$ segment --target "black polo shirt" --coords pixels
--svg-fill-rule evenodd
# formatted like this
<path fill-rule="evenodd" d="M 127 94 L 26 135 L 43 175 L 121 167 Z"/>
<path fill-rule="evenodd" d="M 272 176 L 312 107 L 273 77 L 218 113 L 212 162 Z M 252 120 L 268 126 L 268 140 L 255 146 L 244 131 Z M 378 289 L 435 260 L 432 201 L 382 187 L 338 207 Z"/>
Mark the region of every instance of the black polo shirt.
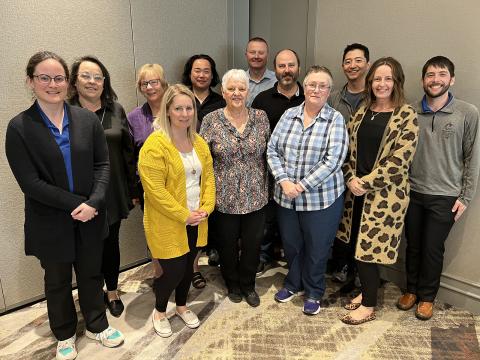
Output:
<path fill-rule="evenodd" d="M 199 123 L 199 125 L 202 121 L 204 116 L 213 111 L 226 106 L 226 102 L 222 96 L 210 89 L 209 95 L 205 99 L 202 104 L 196 97 L 197 114 Z"/>
<path fill-rule="evenodd" d="M 280 118 L 287 109 L 300 105 L 304 100 L 304 92 L 301 85 L 298 81 L 298 95 L 293 95 L 290 99 L 277 91 L 278 82 L 276 82 L 273 87 L 258 94 L 255 98 L 252 104 L 252 108 L 264 110 L 267 114 L 270 124 L 271 132 L 274 129 Z"/>

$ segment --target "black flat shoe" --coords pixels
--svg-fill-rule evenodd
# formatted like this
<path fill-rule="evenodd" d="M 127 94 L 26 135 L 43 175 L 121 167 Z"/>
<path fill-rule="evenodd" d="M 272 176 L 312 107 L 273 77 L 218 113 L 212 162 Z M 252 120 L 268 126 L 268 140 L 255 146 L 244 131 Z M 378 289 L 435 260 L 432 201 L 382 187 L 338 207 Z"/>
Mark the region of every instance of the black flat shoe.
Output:
<path fill-rule="evenodd" d="M 232 290 L 229 290 L 227 295 L 230 301 L 234 303 L 240 303 L 242 300 L 242 296 L 239 290 L 235 289 L 230 289 Z"/>
<path fill-rule="evenodd" d="M 245 294 L 245 299 L 248 304 L 253 307 L 256 307 L 260 305 L 260 299 L 257 293 L 253 290 Z"/>
<path fill-rule="evenodd" d="M 104 300 L 107 307 L 112 316 L 117 317 L 121 316 L 124 310 L 124 305 L 121 299 L 109 301 L 107 293 L 104 293 Z"/>

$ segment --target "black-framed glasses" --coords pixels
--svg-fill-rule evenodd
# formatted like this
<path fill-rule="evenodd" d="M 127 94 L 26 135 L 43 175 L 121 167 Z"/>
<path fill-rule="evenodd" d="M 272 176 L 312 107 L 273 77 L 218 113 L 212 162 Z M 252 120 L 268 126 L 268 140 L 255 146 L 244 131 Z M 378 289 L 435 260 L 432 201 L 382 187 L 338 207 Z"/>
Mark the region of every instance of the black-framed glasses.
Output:
<path fill-rule="evenodd" d="M 140 83 L 140 87 L 143 89 L 146 89 L 148 86 L 149 84 L 151 87 L 155 87 L 159 85 L 160 83 L 160 79 L 154 79 L 147 81 L 143 81 Z"/>
<path fill-rule="evenodd" d="M 53 80 L 55 84 L 60 84 L 64 83 L 67 79 L 66 76 L 62 75 L 57 75 L 53 77 L 46 74 L 40 74 L 38 75 L 33 75 L 33 77 L 37 79 L 41 84 L 51 84 L 49 83 Z"/>
<path fill-rule="evenodd" d="M 99 74 L 92 74 L 87 72 L 83 72 L 78 75 L 78 77 L 85 81 L 89 81 L 93 79 L 94 82 L 100 83 L 104 81 L 105 77 Z"/>

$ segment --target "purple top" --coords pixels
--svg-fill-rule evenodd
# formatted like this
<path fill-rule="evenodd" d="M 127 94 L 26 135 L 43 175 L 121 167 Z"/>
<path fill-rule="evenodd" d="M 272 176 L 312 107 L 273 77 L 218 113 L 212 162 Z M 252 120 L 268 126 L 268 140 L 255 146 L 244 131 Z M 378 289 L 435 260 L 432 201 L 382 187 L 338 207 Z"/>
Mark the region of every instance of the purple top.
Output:
<path fill-rule="evenodd" d="M 152 125 L 154 117 L 153 117 L 151 109 L 147 102 L 140 107 L 134 109 L 127 115 L 129 130 L 134 142 L 135 146 L 137 153 L 147 138 L 153 131 L 153 125 Z"/>

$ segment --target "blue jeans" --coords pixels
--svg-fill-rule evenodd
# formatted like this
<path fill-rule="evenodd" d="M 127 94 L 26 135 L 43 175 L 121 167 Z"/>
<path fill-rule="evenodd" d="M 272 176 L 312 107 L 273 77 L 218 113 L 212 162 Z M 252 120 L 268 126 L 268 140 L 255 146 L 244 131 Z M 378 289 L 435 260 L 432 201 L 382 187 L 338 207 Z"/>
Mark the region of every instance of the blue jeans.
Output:
<path fill-rule="evenodd" d="M 320 300 L 325 292 L 325 273 L 331 247 L 336 234 L 343 210 L 344 198 L 343 193 L 331 206 L 325 209 L 314 211 L 298 211 L 278 206 L 277 213 L 279 226 L 285 254 L 289 268 L 289 272 L 285 278 L 284 287 L 291 292 L 305 291 L 306 298 Z"/>

